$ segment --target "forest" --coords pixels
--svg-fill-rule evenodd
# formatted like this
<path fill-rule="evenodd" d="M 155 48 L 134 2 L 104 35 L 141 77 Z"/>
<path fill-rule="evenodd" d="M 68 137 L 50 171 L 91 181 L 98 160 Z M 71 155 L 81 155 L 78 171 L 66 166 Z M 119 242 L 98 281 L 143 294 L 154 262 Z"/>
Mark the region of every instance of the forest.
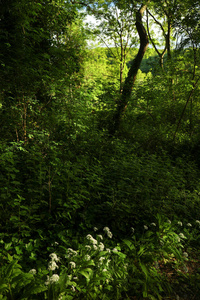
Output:
<path fill-rule="evenodd" d="M 200 4 L 198 0 L 149 0 L 145 1 L 125 0 L 0 0 L 0 253 L 0 300 L 126 300 L 156 300 L 198 300 L 200 293 L 200 66 Z"/>

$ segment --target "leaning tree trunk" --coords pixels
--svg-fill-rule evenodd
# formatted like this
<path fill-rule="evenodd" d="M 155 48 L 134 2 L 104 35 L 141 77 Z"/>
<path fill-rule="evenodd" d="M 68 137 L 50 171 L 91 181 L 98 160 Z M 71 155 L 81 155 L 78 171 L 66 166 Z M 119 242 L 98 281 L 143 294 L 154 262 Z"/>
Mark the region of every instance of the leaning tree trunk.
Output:
<path fill-rule="evenodd" d="M 124 84 L 122 93 L 118 102 L 116 111 L 114 115 L 112 125 L 110 129 L 110 134 L 113 135 L 115 134 L 119 127 L 121 118 L 128 104 L 129 99 L 131 95 L 132 89 L 134 85 L 137 74 L 138 71 L 145 52 L 147 48 L 149 43 L 148 38 L 148 36 L 142 22 L 142 18 L 143 14 L 147 7 L 147 5 L 142 5 L 140 9 L 137 11 L 136 16 L 136 28 L 139 35 L 140 41 L 140 47 L 138 51 L 137 55 L 134 60 L 126 78 Z"/>

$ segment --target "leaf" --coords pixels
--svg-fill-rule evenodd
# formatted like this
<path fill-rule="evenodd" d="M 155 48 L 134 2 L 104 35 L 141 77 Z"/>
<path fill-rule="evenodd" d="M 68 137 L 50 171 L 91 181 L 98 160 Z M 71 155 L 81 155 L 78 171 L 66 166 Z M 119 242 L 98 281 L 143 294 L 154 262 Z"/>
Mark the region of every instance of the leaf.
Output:
<path fill-rule="evenodd" d="M 145 265 L 140 262 L 139 263 L 139 264 L 142 270 L 146 277 L 147 278 L 149 274 L 148 270 Z"/>
<path fill-rule="evenodd" d="M 145 246 L 140 246 L 140 250 L 138 251 L 138 255 L 141 256 L 142 256 L 146 249 Z"/>
<path fill-rule="evenodd" d="M 135 250 L 135 247 L 133 243 L 129 240 L 123 240 L 123 242 L 127 245 L 130 250 Z"/>
<path fill-rule="evenodd" d="M 9 286 L 6 284 L 0 284 L 0 291 L 1 293 L 5 291 L 9 290 Z M 1 299 L 1 298 L 0 297 L 0 299 Z"/>
<path fill-rule="evenodd" d="M 87 268 L 81 271 L 78 272 L 85 277 L 88 283 L 90 280 L 91 276 L 93 272 L 93 270 L 89 268 Z"/>

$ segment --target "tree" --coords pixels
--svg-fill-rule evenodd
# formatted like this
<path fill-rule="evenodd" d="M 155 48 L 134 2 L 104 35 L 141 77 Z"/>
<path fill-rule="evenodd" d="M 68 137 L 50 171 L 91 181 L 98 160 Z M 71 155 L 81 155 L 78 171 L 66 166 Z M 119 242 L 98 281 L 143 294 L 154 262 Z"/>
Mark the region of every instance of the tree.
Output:
<path fill-rule="evenodd" d="M 124 76 L 124 72 L 126 68 L 127 56 L 132 46 L 136 44 L 135 31 L 135 22 L 134 7 L 131 3 L 129 4 L 124 4 L 123 7 L 111 2 L 106 2 L 102 4 L 100 2 L 95 10 L 95 16 L 98 22 L 94 32 L 97 36 L 101 43 L 105 45 L 109 49 L 111 56 L 115 59 L 115 64 L 119 64 L 119 88 L 121 94 L 123 89 Z M 113 51 L 113 43 L 116 51 Z M 94 9 L 92 11 L 94 14 Z"/>
<path fill-rule="evenodd" d="M 200 80 L 200 74 L 199 70 L 200 66 L 200 48 L 199 50 L 200 42 L 199 32 L 200 28 L 200 6 L 198 1 L 192 2 L 194 1 L 188 1 L 186 4 L 186 14 L 181 18 L 177 18 L 175 22 L 174 21 L 174 26 L 178 32 L 180 36 L 179 38 L 180 40 L 178 47 L 179 51 L 183 51 L 187 47 L 191 54 L 189 58 L 193 58 L 191 63 L 188 59 L 187 63 L 191 64 L 187 71 L 188 74 L 190 74 L 189 78 L 190 84 L 188 89 L 188 93 L 185 104 L 182 111 L 179 119 L 174 133 L 173 140 L 175 140 L 177 133 L 179 129 L 187 108 L 190 102 L 190 116 L 189 120 L 190 126 L 190 133 L 192 133 L 193 127 L 192 117 L 193 103 L 193 97 L 198 87 Z"/>
<path fill-rule="evenodd" d="M 115 113 L 114 114 L 113 123 L 111 126 L 110 130 L 110 134 L 113 135 L 118 129 L 120 124 L 120 120 L 128 104 L 131 95 L 132 89 L 134 85 L 139 68 L 145 52 L 147 48 L 149 43 L 147 34 L 144 26 L 142 22 L 142 17 L 148 5 L 144 4 L 143 3 L 136 13 L 136 24 L 135 22 L 136 27 L 140 40 L 140 47 L 136 56 L 131 66 L 127 76 L 124 83 L 122 94 L 117 104 L 117 108 Z"/>
<path fill-rule="evenodd" d="M 181 1 L 173 0 L 174 1 L 162 0 L 163 1 L 154 0 L 150 7 L 147 10 L 147 17 L 146 22 L 147 26 L 147 30 L 150 41 L 156 51 L 158 55 L 160 60 L 160 65 L 163 69 L 163 59 L 166 52 L 168 60 L 172 59 L 171 58 L 171 47 L 172 35 L 173 31 L 175 31 L 174 24 L 177 19 L 184 15 L 186 11 L 185 8 L 185 3 Z M 157 36 L 155 38 L 155 30 L 157 24 L 156 36 L 160 30 L 161 32 L 161 37 L 159 41 Z M 149 25 L 149 15 L 151 18 L 153 26 L 152 30 L 150 30 Z M 164 44 L 162 51 L 157 47 L 160 46 L 160 42 Z M 174 36 L 176 36 L 175 32 Z"/>
<path fill-rule="evenodd" d="M 77 7 L 65 1 L 49 1 L 44 2 L 40 0 L 36 1 L 14 1 L 2 1 L 2 9 L 0 15 L 0 58 L 1 70 L 0 74 L 1 100 L 2 106 L 0 110 L 1 117 L 1 128 L 2 136 L 7 137 L 11 140 L 15 137 L 17 141 L 22 140 L 26 143 L 28 139 L 28 126 L 38 127 L 44 121 L 39 118 L 41 111 L 50 109 L 52 103 L 56 96 L 66 93 L 66 86 L 71 79 L 71 76 L 80 70 L 81 58 L 81 50 L 84 43 L 84 35 L 77 35 L 77 27 L 81 25 L 73 25 L 74 21 L 78 19 L 77 14 Z M 13 130 L 7 130 L 9 125 Z M 9 116 L 10 122 L 7 122 Z"/>

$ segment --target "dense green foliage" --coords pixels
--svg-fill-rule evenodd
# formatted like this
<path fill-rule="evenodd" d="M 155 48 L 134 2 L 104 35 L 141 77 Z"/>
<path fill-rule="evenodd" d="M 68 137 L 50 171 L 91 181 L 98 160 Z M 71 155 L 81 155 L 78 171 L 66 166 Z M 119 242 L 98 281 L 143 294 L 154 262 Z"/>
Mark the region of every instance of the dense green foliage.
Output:
<path fill-rule="evenodd" d="M 122 117 L 119 129 L 112 136 L 109 131 L 120 95 L 122 82 L 120 75 L 119 47 L 87 47 L 87 39 L 91 39 L 91 32 L 84 24 L 81 4 L 65 1 L 1 1 L 0 24 L 0 219 L 0 300 L 67 299 L 182 299 L 197 299 L 200 292 L 199 259 L 200 236 L 199 232 L 200 220 L 200 132 L 200 73 L 199 4 L 195 4 L 196 10 L 192 10 L 193 1 L 182 1 L 183 17 L 176 13 L 170 21 L 174 33 L 182 35 L 177 40 L 177 47 L 170 50 L 170 57 L 166 54 L 161 68 L 158 54 L 152 47 L 148 48 L 141 63 L 128 105 Z M 126 76 L 138 50 L 127 46 L 123 69 L 123 81 Z M 166 1 L 152 1 L 150 10 L 158 15 L 161 3 L 165 9 Z M 124 11 L 121 18 L 127 13 L 127 5 L 123 7 L 123 1 L 116 1 L 116 7 Z M 90 13 L 94 12 L 89 5 L 95 1 L 86 1 L 85 5 Z M 110 0 L 106 5 L 106 13 L 109 20 L 109 4 Z M 105 27 L 107 38 L 110 30 Z"/>

